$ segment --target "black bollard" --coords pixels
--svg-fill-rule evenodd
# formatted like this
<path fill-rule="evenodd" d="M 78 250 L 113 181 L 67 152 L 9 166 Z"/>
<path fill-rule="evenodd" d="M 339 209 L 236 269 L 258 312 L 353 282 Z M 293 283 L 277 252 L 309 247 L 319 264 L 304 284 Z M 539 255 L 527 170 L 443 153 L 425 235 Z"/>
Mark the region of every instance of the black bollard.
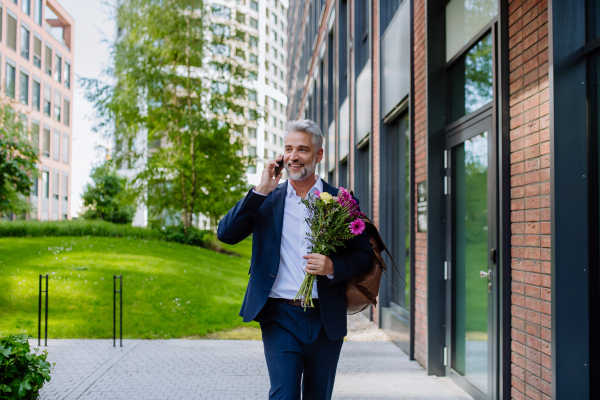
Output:
<path fill-rule="evenodd" d="M 118 276 L 114 275 L 113 280 L 113 347 L 116 347 L 116 294 L 119 293 L 120 301 L 120 311 L 119 309 L 120 317 L 119 326 L 120 334 L 119 332 L 120 340 L 120 347 L 122 347 L 122 288 L 122 275 Z M 116 279 L 119 278 L 120 282 L 120 287 L 118 291 L 116 289 Z"/>
<path fill-rule="evenodd" d="M 48 319 L 48 275 L 43 276 L 40 273 L 39 278 L 39 293 L 38 316 L 38 346 L 42 345 L 41 344 L 41 320 L 42 298 L 42 293 L 45 293 L 45 342 L 44 346 L 47 346 L 47 341 Z M 45 277 L 46 283 L 46 289 L 42 291 L 42 279 Z"/>

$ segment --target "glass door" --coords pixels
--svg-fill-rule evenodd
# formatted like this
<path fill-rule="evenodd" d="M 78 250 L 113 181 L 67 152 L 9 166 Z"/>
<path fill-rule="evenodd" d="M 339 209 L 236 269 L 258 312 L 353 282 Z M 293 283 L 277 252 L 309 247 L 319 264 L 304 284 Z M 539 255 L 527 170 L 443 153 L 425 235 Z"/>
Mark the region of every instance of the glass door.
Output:
<path fill-rule="evenodd" d="M 451 375 L 455 375 L 475 398 L 488 399 L 494 398 L 493 329 L 494 321 L 493 302 L 495 267 L 495 189 L 494 146 L 491 117 L 488 117 L 459 133 L 460 141 L 449 148 L 449 154 L 451 163 L 449 207 L 451 218 L 450 252 L 451 268 L 452 315 L 451 324 Z"/>

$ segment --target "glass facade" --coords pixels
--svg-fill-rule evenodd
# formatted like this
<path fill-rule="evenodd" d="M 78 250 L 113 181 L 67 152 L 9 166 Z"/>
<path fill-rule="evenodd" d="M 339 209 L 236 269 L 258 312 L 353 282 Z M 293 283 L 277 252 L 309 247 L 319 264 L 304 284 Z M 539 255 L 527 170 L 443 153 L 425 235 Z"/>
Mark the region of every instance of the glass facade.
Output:
<path fill-rule="evenodd" d="M 476 37 L 479 32 L 497 15 L 498 9 L 498 4 L 497 0 L 451 0 L 446 6 L 446 61 L 450 61 L 469 41 Z"/>
<path fill-rule="evenodd" d="M 488 281 L 482 278 L 481 272 L 487 273 L 488 237 L 488 133 L 484 132 L 453 148 L 454 167 L 453 182 L 455 226 L 454 233 L 454 256 L 453 263 L 455 271 L 455 308 L 453 326 L 453 369 L 463 376 L 485 394 L 488 390 L 488 305 Z"/>
<path fill-rule="evenodd" d="M 449 122 L 453 122 L 466 115 L 477 110 L 488 103 L 493 100 L 493 54 L 492 35 L 489 33 L 479 41 L 453 64 L 449 68 L 448 73 L 450 98 L 448 103 L 449 105 Z"/>

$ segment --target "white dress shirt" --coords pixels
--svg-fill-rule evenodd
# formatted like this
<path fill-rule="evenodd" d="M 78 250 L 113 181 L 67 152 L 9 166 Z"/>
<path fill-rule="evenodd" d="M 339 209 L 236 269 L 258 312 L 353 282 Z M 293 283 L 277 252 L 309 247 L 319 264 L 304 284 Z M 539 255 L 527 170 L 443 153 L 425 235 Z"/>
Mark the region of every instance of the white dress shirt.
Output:
<path fill-rule="evenodd" d="M 301 198 L 297 195 L 295 190 L 288 179 L 281 238 L 280 257 L 279 270 L 271 291 L 269 297 L 290 299 L 294 299 L 304 279 L 306 272 L 304 271 L 307 261 L 303 256 L 309 254 L 309 242 L 306 236 L 310 231 L 309 227 L 305 220 L 306 216 L 306 207 L 300 202 Z M 323 182 L 317 174 L 317 180 L 311 189 L 309 190 L 308 195 L 314 196 L 317 190 L 323 191 Z M 317 299 L 318 295 L 316 282 L 314 282 L 312 293 L 313 299 Z M 333 275 L 329 274 L 328 278 L 332 279 Z M 263 194 L 253 191 L 258 194 Z"/>

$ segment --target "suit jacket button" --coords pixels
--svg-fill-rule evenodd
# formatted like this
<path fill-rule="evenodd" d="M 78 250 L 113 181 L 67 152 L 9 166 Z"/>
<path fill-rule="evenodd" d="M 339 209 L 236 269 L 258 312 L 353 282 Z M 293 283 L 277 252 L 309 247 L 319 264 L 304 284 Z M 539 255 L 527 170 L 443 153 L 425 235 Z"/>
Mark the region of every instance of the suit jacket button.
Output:
<path fill-rule="evenodd" d="M 273 278 L 271 279 L 275 278 L 275 275 L 274 274 L 270 274 L 270 278 Z"/>

